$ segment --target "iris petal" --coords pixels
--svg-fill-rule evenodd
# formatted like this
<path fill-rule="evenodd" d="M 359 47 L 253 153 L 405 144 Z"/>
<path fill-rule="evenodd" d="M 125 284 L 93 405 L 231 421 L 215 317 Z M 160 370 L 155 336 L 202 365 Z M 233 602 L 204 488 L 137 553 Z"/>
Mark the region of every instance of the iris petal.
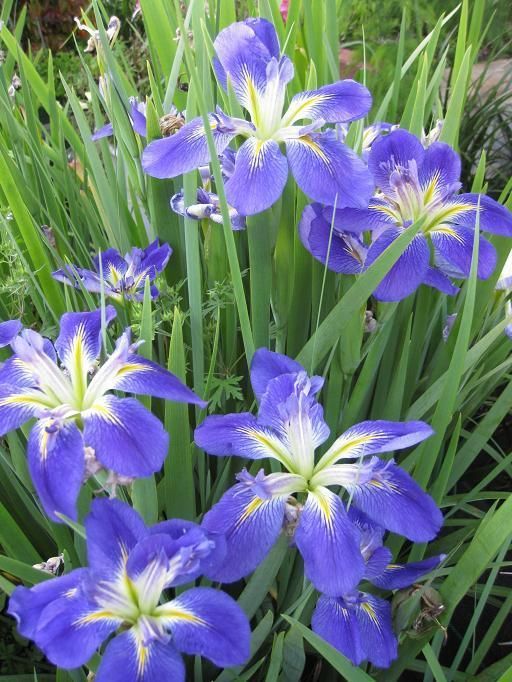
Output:
<path fill-rule="evenodd" d="M 172 178 L 196 169 L 210 162 L 210 157 L 203 119 L 199 117 L 194 119 L 181 128 L 178 132 L 171 136 L 151 142 L 144 150 L 142 157 L 142 166 L 145 172 L 155 178 Z M 234 136 L 234 132 L 227 133 L 219 131 L 216 116 L 210 115 L 209 120 L 216 149 L 218 154 L 222 153 Z"/>
<path fill-rule="evenodd" d="M 209 454 L 222 456 L 226 455 L 237 456 L 253 459 L 260 459 L 269 458 L 276 459 L 286 466 L 290 465 L 291 457 L 284 444 L 271 429 L 261 426 L 253 415 L 249 413 L 240 413 L 224 415 L 210 415 L 196 428 L 194 436 L 195 443 Z"/>
<path fill-rule="evenodd" d="M 391 460 L 384 462 L 375 457 L 367 465 L 368 470 L 358 481 L 357 472 L 352 483 L 345 481 L 343 485 L 351 493 L 354 504 L 376 523 L 413 541 L 424 542 L 433 539 L 437 534 L 442 524 L 442 514 L 432 498 L 424 492 L 413 478 Z"/>
<path fill-rule="evenodd" d="M 250 628 L 245 614 L 235 601 L 225 593 L 209 588 L 199 587 L 188 590 L 172 601 L 158 607 L 156 611 L 172 632 L 172 640 L 177 649 L 185 653 L 204 656 L 220 667 L 229 667 L 245 663 L 249 657 Z"/>
<path fill-rule="evenodd" d="M 393 631 L 391 615 L 391 606 L 384 600 L 369 594 L 359 593 L 358 597 L 354 600 L 321 596 L 312 617 L 312 629 L 357 665 L 367 660 L 379 667 L 388 667 L 397 656 L 397 641 Z"/>
<path fill-rule="evenodd" d="M 185 667 L 182 657 L 171 642 L 164 643 L 158 640 L 146 642 L 138 629 L 133 628 L 118 635 L 108 644 L 95 677 L 96 682 L 160 682 L 171 679 L 176 682 L 185 682 Z"/>
<path fill-rule="evenodd" d="M 336 230 L 331 228 L 331 223 L 324 218 L 322 206 L 317 203 L 305 207 L 299 225 L 299 235 L 304 246 L 317 260 L 325 265 L 331 270 L 338 273 L 353 274 L 361 272 L 366 255 L 366 248 L 355 237 L 341 234 Z M 360 210 L 358 209 L 345 209 L 349 210 Z"/>
<path fill-rule="evenodd" d="M 252 572 L 263 560 L 279 536 L 284 520 L 286 499 L 287 495 L 264 499 L 255 494 L 253 487 L 240 483 L 228 490 L 205 516 L 202 524 L 207 530 L 224 533 L 226 538 L 227 548 L 225 561 L 214 570 L 206 574 L 209 578 L 223 582 L 233 582 Z"/>
<path fill-rule="evenodd" d="M 284 117 L 283 125 L 291 125 L 297 121 L 305 119 L 312 120 L 322 119 L 328 123 L 346 123 L 363 117 L 370 110 L 372 103 L 372 98 L 368 89 L 354 80 L 349 79 L 339 81 L 322 87 L 317 90 L 301 92 L 294 96 Z"/>
<path fill-rule="evenodd" d="M 337 439 L 322 458 L 317 465 L 316 470 L 321 471 L 324 467 L 332 465 L 341 459 L 357 459 L 361 457 L 410 447 L 424 440 L 433 434 L 432 428 L 424 422 L 420 421 L 398 422 L 379 420 L 361 422 L 351 427 Z"/>
<path fill-rule="evenodd" d="M 55 347 L 63 365 L 73 374 L 75 370 L 78 372 L 84 368 L 88 370 L 94 363 L 100 352 L 101 342 L 102 311 L 99 309 L 91 312 L 81 313 L 65 313 L 62 317 L 60 323 L 60 333 L 55 343 Z M 116 316 L 115 309 L 111 306 L 106 306 L 105 311 L 106 324 L 110 323 Z"/>
<path fill-rule="evenodd" d="M 400 129 L 392 132 L 387 135 L 376 140 L 372 146 L 368 158 L 368 167 L 378 187 L 385 192 L 393 192 L 390 183 L 390 177 L 396 170 L 403 171 L 409 169 L 409 164 L 412 160 L 418 169 L 422 166 L 425 155 L 425 151 L 418 138 L 414 135 L 405 130 Z"/>
<path fill-rule="evenodd" d="M 474 236 L 476 232 L 465 226 L 451 225 L 432 231 L 430 234 L 436 254 L 442 259 L 442 263 L 446 263 L 451 267 L 453 276 L 468 277 L 471 269 Z M 479 242 L 478 265 L 477 274 L 480 279 L 487 279 L 493 273 L 496 266 L 497 258 L 496 250 L 492 244 L 483 237 L 480 237 Z M 442 264 L 440 269 L 445 269 Z"/>
<path fill-rule="evenodd" d="M 319 591 L 332 595 L 344 594 L 356 586 L 364 575 L 364 562 L 360 552 L 359 541 L 359 531 L 349 520 L 340 498 L 326 488 L 317 487 L 314 492 L 310 492 L 305 505 L 301 513 L 299 522 L 295 535 L 295 542 L 304 560 L 304 570 L 307 577 Z"/>
<path fill-rule="evenodd" d="M 373 584 L 384 589 L 392 590 L 405 588 L 413 584 L 425 575 L 437 568 L 447 555 L 439 555 L 417 562 L 412 562 L 404 565 L 388 563 L 383 572 L 379 575 L 368 576 Z"/>
<path fill-rule="evenodd" d="M 370 174 L 361 159 L 350 149 L 338 141 L 334 135 L 329 132 L 306 135 L 295 139 L 291 138 L 285 140 L 289 165 L 296 181 L 303 192 L 314 200 L 332 206 L 366 208 L 374 187 Z"/>
<path fill-rule="evenodd" d="M 279 146 L 274 140 L 260 140 L 255 137 L 250 137 L 243 144 L 237 152 L 234 171 L 226 183 L 226 196 L 229 203 L 242 215 L 250 215 L 258 213 L 270 207 L 282 194 L 288 175 L 288 165 L 286 159 L 280 151 Z"/>
<path fill-rule="evenodd" d="M 95 499 L 91 505 L 91 510 L 84 522 L 87 538 L 87 548 L 88 564 L 92 569 L 115 575 L 125 564 L 127 555 L 148 532 L 142 519 L 136 510 L 116 499 Z"/>
<path fill-rule="evenodd" d="M 75 424 L 71 422 L 60 423 L 52 418 L 45 418 L 38 421 L 32 429 L 28 441 L 27 453 L 29 470 L 38 495 L 48 516 L 55 522 L 61 523 L 55 512 L 59 512 L 73 519 L 77 518 L 76 502 L 81 487 L 85 469 L 84 446 L 82 435 Z"/>
<path fill-rule="evenodd" d="M 420 285 L 426 276 L 429 265 L 430 255 L 428 244 L 423 234 L 417 234 L 374 291 L 374 296 L 378 299 L 384 301 L 399 301 L 413 293 Z M 375 260 L 400 236 L 401 232 L 398 228 L 389 228 L 370 246 L 366 261 L 366 267 L 370 267 Z"/>
<path fill-rule="evenodd" d="M 285 355 L 275 352 L 270 351 L 265 348 L 260 348 L 255 353 L 252 360 L 250 372 L 251 376 L 251 382 L 256 398 L 260 400 L 265 391 L 270 380 L 282 374 L 303 372 L 303 368 L 299 363 Z"/>
<path fill-rule="evenodd" d="M 148 476 L 160 469 L 167 454 L 169 437 L 161 422 L 138 401 L 132 398 L 120 399 L 113 396 L 104 396 L 89 409 L 82 413 L 84 425 L 84 439 L 87 446 L 92 447 L 98 460 L 106 467 L 124 476 L 133 477 L 141 477 Z"/>

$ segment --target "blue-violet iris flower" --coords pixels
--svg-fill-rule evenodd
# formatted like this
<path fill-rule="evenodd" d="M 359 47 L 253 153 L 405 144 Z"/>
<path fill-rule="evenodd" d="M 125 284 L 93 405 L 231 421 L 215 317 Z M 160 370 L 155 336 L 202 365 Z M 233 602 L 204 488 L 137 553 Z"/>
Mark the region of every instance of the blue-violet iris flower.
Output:
<path fill-rule="evenodd" d="M 386 669 L 397 656 L 397 639 L 393 629 L 391 607 L 390 603 L 381 597 L 355 589 L 350 592 L 336 597 L 321 595 L 312 616 L 312 629 L 330 644 L 340 651 L 357 666 L 367 660 L 378 667 Z M 402 565 L 393 563 L 390 550 L 383 546 L 384 529 L 375 524 L 364 514 L 352 507 L 349 511 L 349 518 L 359 528 L 361 535 L 361 550 L 365 563 L 364 579 L 381 589 L 390 590 L 402 589 L 416 583 L 418 579 L 435 569 L 445 559 L 445 555 L 434 556 L 425 560 Z"/>
<path fill-rule="evenodd" d="M 436 141 L 425 150 L 418 137 L 400 128 L 374 141 L 368 156 L 368 165 L 379 191 L 371 200 L 366 208 L 340 208 L 335 211 L 315 205 L 306 207 L 300 227 L 302 241 L 315 258 L 325 263 L 329 252 L 329 268 L 342 273 L 360 272 L 371 265 L 384 250 L 405 230 L 421 218 L 425 219 L 422 228 L 375 290 L 374 295 L 382 301 L 398 301 L 413 293 L 423 283 L 453 296 L 458 290 L 450 278 L 461 279 L 468 277 L 471 266 L 475 227 L 478 221 L 480 230 L 512 237 L 512 213 L 489 197 L 472 193 L 459 194 L 461 166 L 459 155 L 446 143 Z M 496 265 L 496 250 L 489 241 L 480 236 L 477 277 L 485 279 L 491 275 Z M 364 231 L 371 231 L 371 245 L 366 249 L 361 238 Z"/>
<path fill-rule="evenodd" d="M 227 202 L 243 215 L 252 215 L 267 209 L 281 196 L 287 180 L 289 167 L 301 190 L 316 201 L 337 206 L 366 206 L 373 190 L 372 180 L 364 164 L 355 153 L 338 140 L 334 129 L 321 131 L 325 123 L 349 122 L 363 117 L 371 107 L 371 95 L 365 87 L 352 80 L 345 80 L 295 95 L 283 114 L 287 85 L 294 75 L 293 64 L 287 56 L 282 55 L 274 26 L 266 20 L 252 18 L 231 25 L 220 32 L 214 43 L 216 55 L 214 65 L 218 80 L 225 90 L 229 80 L 239 102 L 248 112 L 251 121 L 228 116 L 219 109 L 209 115 L 209 122 L 217 153 L 221 153 L 237 135 L 247 138 L 236 154 L 234 172 L 226 183 Z M 142 166 L 149 175 L 160 178 L 171 178 L 193 170 L 209 162 L 210 158 L 203 119 L 196 118 L 186 124 L 175 136 L 153 142 L 143 151 Z M 281 152 L 280 144 L 286 146 L 286 156 Z"/>
<path fill-rule="evenodd" d="M 147 137 L 146 102 L 140 102 L 136 97 L 132 97 L 129 99 L 130 109 L 129 117 L 133 130 L 142 137 Z M 113 135 L 113 124 L 109 122 L 95 131 L 91 137 L 92 141 L 96 141 Z"/>
<path fill-rule="evenodd" d="M 251 369 L 252 386 L 260 404 L 257 417 L 249 413 L 209 416 L 195 431 L 195 443 L 211 455 L 233 455 L 255 460 L 270 459 L 278 462 L 284 471 L 265 474 L 263 468 L 254 477 L 244 470 L 237 477 L 238 481 L 204 517 L 203 527 L 225 533 L 227 541 L 226 561 L 208 577 L 225 582 L 234 581 L 251 572 L 263 559 L 279 536 L 285 522 L 289 530 L 294 529 L 294 541 L 304 559 L 305 573 L 319 591 L 335 596 L 349 592 L 358 584 L 364 573 L 364 562 L 360 552 L 358 529 L 350 522 L 342 499 L 328 488 L 341 486 L 351 497 L 352 503 L 386 528 L 415 541 L 423 542 L 433 538 L 441 527 L 442 515 L 432 499 L 392 460 L 381 460 L 375 455 L 411 446 L 429 437 L 433 430 L 423 422 L 366 421 L 353 426 L 337 439 L 322 457 L 315 463 L 315 450 L 329 438 L 329 429 L 323 418 L 323 410 L 316 397 L 324 382 L 320 376 L 309 377 L 299 363 L 283 355 L 259 348 L 254 357 Z"/>
<path fill-rule="evenodd" d="M 119 301 L 126 300 L 142 301 L 143 297 L 146 279 L 152 282 L 166 266 L 172 253 L 171 247 L 165 243 L 161 245 L 157 239 L 144 249 L 135 247 L 123 258 L 116 249 L 110 248 L 94 257 L 93 261 L 95 270 L 67 266 L 52 273 L 54 279 L 77 288 L 82 287 L 91 292 L 100 293 L 103 289 L 105 296 Z M 154 300 L 159 294 L 157 287 L 151 284 L 151 294 Z"/>
<path fill-rule="evenodd" d="M 111 635 L 95 676 L 96 682 L 160 682 L 164 680 L 185 681 L 185 668 L 182 653 L 204 656 L 221 667 L 244 664 L 249 656 L 250 627 L 242 610 L 228 594 L 211 588 L 190 588 L 172 599 L 164 593 L 167 589 L 192 581 L 218 560 L 224 550 L 222 537 L 208 533 L 193 523 L 177 519 L 162 522 L 148 528 L 135 510 L 118 500 L 99 499 L 92 502 L 92 509 L 85 521 L 88 567 L 76 569 L 60 577 L 47 580 L 31 588 L 17 587 L 10 598 L 8 613 L 16 618 L 19 632 L 36 643 L 50 661 L 60 668 L 73 669 L 84 665 Z"/>
<path fill-rule="evenodd" d="M 18 320 L 14 319 L 12 320 L 8 320 L 0 323 L 0 348 L 2 348 L 9 345 L 22 329 L 22 323 Z"/>
<path fill-rule="evenodd" d="M 204 402 L 172 374 L 155 363 L 137 354 L 138 343 L 131 343 L 130 328 L 118 339 L 113 353 L 98 368 L 97 361 L 101 347 L 102 310 L 92 312 L 63 314 L 60 323 L 60 333 L 54 345 L 34 330 L 25 329 L 12 342 L 13 355 L 0 367 L 0 437 L 33 418 L 37 419 L 28 436 L 28 466 L 34 484 L 45 511 L 53 521 L 59 521 L 56 511 L 76 520 L 76 503 L 85 473 L 85 447 L 92 448 L 97 460 L 105 467 L 124 477 L 140 477 L 149 476 L 160 469 L 168 451 L 168 435 L 160 421 L 135 398 L 117 398 L 111 391 L 121 391 L 205 406 Z M 107 306 L 105 314 L 107 324 L 116 316 L 113 306 Z"/>

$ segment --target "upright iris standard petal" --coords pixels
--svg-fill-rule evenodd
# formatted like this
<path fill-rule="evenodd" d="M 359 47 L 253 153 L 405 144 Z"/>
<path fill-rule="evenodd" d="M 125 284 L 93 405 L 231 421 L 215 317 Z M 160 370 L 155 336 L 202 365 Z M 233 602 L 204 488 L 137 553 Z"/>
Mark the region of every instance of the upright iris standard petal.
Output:
<path fill-rule="evenodd" d="M 266 87 L 267 79 L 267 66 L 272 59 L 276 60 L 279 54 L 279 47 L 274 27 L 264 20 L 259 19 L 258 23 L 239 22 L 232 24 L 220 32 L 214 42 L 214 46 L 217 58 L 214 63 L 217 76 L 222 86 L 226 89 L 228 76 L 239 102 L 249 111 L 253 120 L 259 116 L 258 99 L 262 97 Z"/>
<path fill-rule="evenodd" d="M 30 474 L 38 495 L 48 516 L 53 520 L 59 522 L 56 512 L 61 513 L 73 519 L 77 519 L 76 503 L 84 475 L 84 444 L 82 435 L 75 424 L 71 422 L 65 422 L 50 417 L 39 420 L 32 429 L 28 441 L 28 463 Z"/>
<path fill-rule="evenodd" d="M 258 418 L 260 424 L 273 430 L 289 454 L 285 462 L 289 470 L 307 478 L 312 474 L 314 466 L 314 450 L 327 440 L 330 430 L 323 417 L 323 409 L 316 399 L 315 376 L 310 380 L 304 371 L 298 374 L 286 374 L 278 376 L 270 381 L 261 401 Z"/>
<path fill-rule="evenodd" d="M 245 663 L 249 657 L 250 628 L 246 617 L 241 608 L 233 599 L 224 593 L 210 588 L 199 587 L 191 589 L 170 602 L 164 604 L 157 608 L 158 615 L 164 618 L 172 634 L 172 643 L 181 651 L 185 653 L 205 656 L 220 667 L 229 667 Z"/>
<path fill-rule="evenodd" d="M 418 168 L 422 165 L 425 155 L 425 150 L 417 137 L 405 130 L 399 129 L 388 135 L 380 138 L 372 145 L 368 159 L 368 166 L 378 187 L 385 192 L 393 192 L 390 181 L 396 171 L 409 172 L 411 161 Z"/>
<path fill-rule="evenodd" d="M 433 539 L 437 534 L 442 524 L 442 515 L 432 498 L 424 492 L 412 478 L 392 460 L 385 462 L 375 457 L 368 464 L 369 474 L 358 481 L 355 477 L 352 483 L 347 482 L 343 484 L 349 491 L 355 504 L 376 523 L 413 541 L 424 542 Z"/>
<path fill-rule="evenodd" d="M 315 471 L 320 471 L 325 467 L 335 463 L 342 459 L 358 459 L 365 456 L 388 452 L 413 446 L 433 435 L 433 429 L 425 422 L 419 421 L 397 422 L 381 420 L 361 422 L 351 427 L 340 436 L 336 440 L 319 462 Z"/>
<path fill-rule="evenodd" d="M 231 455 L 254 459 L 272 458 L 284 463 L 290 462 L 290 455 L 282 442 L 272 430 L 261 426 L 253 415 L 249 413 L 240 413 L 224 415 L 210 415 L 196 429 L 194 435 L 195 443 L 209 454 L 224 456 Z"/>
<path fill-rule="evenodd" d="M 437 568 L 447 556 L 442 554 L 417 562 L 413 562 L 403 565 L 399 564 L 389 563 L 379 575 L 373 575 L 369 578 L 373 584 L 383 589 L 393 590 L 405 588 L 415 583 L 425 575 Z"/>
<path fill-rule="evenodd" d="M 0 348 L 4 347 L 10 344 L 13 339 L 19 334 L 22 329 L 22 323 L 18 320 L 8 320 L 0 323 Z"/>
<path fill-rule="evenodd" d="M 87 538 L 87 554 L 89 566 L 96 570 L 109 572 L 113 575 L 124 565 L 128 554 L 147 534 L 147 529 L 141 517 L 134 509 L 118 500 L 97 499 L 92 502 L 90 511 L 84 522 Z"/>
<path fill-rule="evenodd" d="M 426 187 L 432 186 L 433 191 L 449 196 L 460 189 L 461 162 L 459 156 L 452 147 L 445 143 L 441 142 L 435 142 L 425 151 L 423 162 L 419 171 L 419 178 L 421 183 Z"/>
<path fill-rule="evenodd" d="M 285 355 L 271 351 L 265 348 L 260 348 L 254 353 L 250 370 L 252 387 L 256 398 L 260 400 L 265 391 L 270 380 L 282 374 L 297 373 L 303 371 L 303 367 L 299 363 Z"/>
<path fill-rule="evenodd" d="M 83 413 L 84 439 L 88 446 L 93 448 L 97 459 L 106 467 L 124 476 L 133 477 L 141 477 L 148 476 L 160 469 L 167 454 L 169 437 L 161 422 L 138 401 L 131 398 L 120 399 L 113 396 L 105 396 Z"/>
<path fill-rule="evenodd" d="M 198 117 L 188 123 L 172 136 L 153 141 L 145 148 L 142 157 L 142 166 L 145 172 L 153 177 L 160 178 L 171 178 L 189 172 L 209 163 L 210 157 L 203 119 Z M 209 122 L 215 145 L 218 154 L 222 153 L 234 136 L 235 132 L 226 133 L 219 130 L 218 120 L 215 116 L 209 115 Z"/>
<path fill-rule="evenodd" d="M 334 272 L 348 274 L 356 274 L 362 271 L 366 257 L 366 247 L 355 235 L 343 234 L 334 229 L 333 225 L 324 218 L 323 208 L 320 204 L 316 203 L 305 207 L 299 225 L 299 235 L 304 246 L 315 258 Z M 346 209 L 350 211 L 359 209 Z"/>
<path fill-rule="evenodd" d="M 434 288 L 450 296 L 456 295 L 460 289 L 454 285 L 452 283 L 448 276 L 436 267 L 428 267 L 423 284 Z"/>
<path fill-rule="evenodd" d="M 361 118 L 367 114 L 372 104 L 372 98 L 368 88 L 353 80 L 348 79 L 339 81 L 322 87 L 317 90 L 301 92 L 294 96 L 284 117 L 284 122 L 289 125 L 301 120 L 315 120 L 322 119 L 328 123 L 346 123 Z"/>
<path fill-rule="evenodd" d="M 232 205 L 243 215 L 252 215 L 262 211 L 271 206 L 282 194 L 288 175 L 288 163 L 274 140 L 258 140 L 254 136 L 245 141 L 238 151 L 236 156 L 234 172 L 225 184 L 227 201 Z"/>
<path fill-rule="evenodd" d="M 185 682 L 185 667 L 182 657 L 170 641 L 166 642 L 155 640 L 145 642 L 142 633 L 136 628 L 132 628 L 117 636 L 108 644 L 95 677 L 96 682 L 162 682 L 169 679 L 178 682 Z"/>
<path fill-rule="evenodd" d="M 383 279 L 374 292 L 375 297 L 383 301 L 398 301 L 413 293 L 424 280 L 429 266 L 430 253 L 427 241 L 423 234 L 417 234 Z M 370 267 L 375 260 L 400 236 L 401 230 L 394 228 L 389 228 L 371 245 L 367 253 L 366 266 Z"/>
<path fill-rule="evenodd" d="M 279 536 L 284 522 L 286 499 L 286 495 L 263 499 L 256 494 L 253 486 L 249 486 L 244 483 L 239 483 L 228 490 L 205 516 L 202 525 L 208 530 L 225 534 L 227 546 L 226 560 L 214 570 L 206 574 L 209 578 L 223 582 L 233 582 L 252 572 L 265 557 Z"/>
<path fill-rule="evenodd" d="M 320 487 L 309 493 L 304 507 L 301 513 L 299 522 L 295 535 L 295 542 L 304 560 L 305 574 L 318 590 L 330 595 L 339 595 L 353 589 L 360 581 L 364 573 L 364 562 L 360 552 L 358 530 L 349 520 L 339 497 L 327 489 Z"/>
<path fill-rule="evenodd" d="M 55 347 L 62 362 L 70 372 L 79 363 L 86 367 L 91 367 L 100 353 L 101 343 L 102 310 L 98 310 L 85 313 L 65 313 L 61 318 L 59 335 L 55 343 Z M 116 317 L 115 309 L 111 306 L 105 306 L 105 319 L 106 325 Z"/>
<path fill-rule="evenodd" d="M 467 227 L 452 225 L 443 229 L 433 230 L 430 234 L 436 254 L 440 256 L 443 263 L 449 264 L 454 270 L 454 274 L 466 277 L 470 275 L 475 231 Z M 479 237 L 478 263 L 477 276 L 481 279 L 487 279 L 493 272 L 496 266 L 497 254 L 493 245 L 483 237 Z"/>
<path fill-rule="evenodd" d="M 348 658 L 356 665 L 360 665 L 365 659 L 379 667 L 388 667 L 397 656 L 397 641 L 392 629 L 391 606 L 384 600 L 365 593 L 357 593 L 347 598 L 320 597 L 312 617 L 312 629 Z"/>
<path fill-rule="evenodd" d="M 335 205 L 339 207 L 350 206 L 363 208 L 367 206 L 374 187 L 371 177 L 361 159 L 350 149 L 338 141 L 333 133 L 325 133 L 321 134 L 313 133 L 294 138 L 285 139 L 288 159 L 293 176 L 302 191 L 316 201 L 329 205 Z"/>

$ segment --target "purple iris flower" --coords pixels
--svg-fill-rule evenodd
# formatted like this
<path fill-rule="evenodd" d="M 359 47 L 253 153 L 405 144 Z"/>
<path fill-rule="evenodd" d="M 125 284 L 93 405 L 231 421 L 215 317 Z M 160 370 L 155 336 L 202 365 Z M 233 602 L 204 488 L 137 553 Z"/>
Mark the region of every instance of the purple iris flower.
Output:
<path fill-rule="evenodd" d="M 312 616 L 312 629 L 330 644 L 340 651 L 357 666 L 367 660 L 378 667 L 386 669 L 397 656 L 397 639 L 393 629 L 391 607 L 388 601 L 380 597 L 356 589 L 342 596 L 333 596 L 321 595 Z M 392 590 L 401 589 L 409 586 L 426 574 L 437 568 L 446 557 L 442 555 L 435 556 L 422 561 L 402 565 L 393 563 L 390 550 L 383 546 L 384 529 L 371 521 L 366 515 L 352 507 L 349 511 L 349 518 L 359 528 L 361 535 L 361 550 L 365 563 L 364 579 L 381 589 Z"/>
<path fill-rule="evenodd" d="M 98 294 L 103 290 L 106 296 L 119 301 L 126 300 L 142 301 L 147 278 L 151 283 L 166 266 L 172 253 L 171 247 L 165 243 L 160 246 L 158 238 L 145 249 L 135 247 L 123 258 L 116 249 L 111 248 L 94 257 L 93 261 L 95 270 L 67 266 L 52 273 L 53 279 L 78 288 L 83 287 L 87 290 Z M 151 294 L 153 299 L 158 298 L 159 292 L 155 285 L 151 285 Z"/>
<path fill-rule="evenodd" d="M 429 437 L 433 430 L 423 422 L 368 421 L 355 425 L 339 437 L 321 458 L 315 461 L 315 450 L 328 439 L 329 429 L 323 418 L 323 410 L 316 398 L 324 380 L 317 376 L 309 377 L 299 363 L 285 356 L 259 348 L 254 357 L 251 369 L 251 380 L 255 394 L 260 403 L 257 417 L 249 413 L 209 416 L 195 431 L 195 443 L 211 455 L 233 455 L 257 460 L 272 459 L 281 465 L 282 471 L 265 474 L 262 468 L 255 477 L 245 470 L 237 476 L 238 481 L 204 517 L 203 527 L 225 533 L 227 541 L 226 561 L 208 576 L 224 582 L 234 581 L 251 572 L 264 558 L 286 525 L 304 559 L 305 573 L 319 591 L 335 596 L 349 592 L 359 583 L 365 569 L 359 546 L 359 531 L 348 518 L 345 506 L 340 497 L 328 488 L 339 485 L 349 494 L 353 503 L 386 528 L 415 541 L 427 541 L 435 536 L 442 524 L 442 516 L 434 502 L 394 460 L 382 460 L 375 455 L 411 446 Z"/>
<path fill-rule="evenodd" d="M 22 329 L 22 325 L 20 321 L 15 319 L 13 320 L 8 320 L 0 323 L 0 349 L 10 344 L 15 337 L 19 334 Z"/>
<path fill-rule="evenodd" d="M 347 122 L 362 118 L 371 108 L 371 95 L 365 87 L 352 80 L 345 80 L 294 95 L 285 112 L 286 87 L 294 75 L 293 65 L 288 57 L 281 55 L 275 27 L 266 20 L 253 18 L 230 25 L 219 33 L 214 43 L 216 54 L 214 66 L 218 80 L 225 90 L 229 81 L 239 102 L 248 112 L 251 121 L 227 116 L 219 108 L 208 116 L 217 152 L 221 153 L 236 136 L 247 138 L 237 151 L 233 173 L 225 184 L 228 203 L 243 215 L 252 215 L 267 209 L 281 196 L 287 180 L 289 167 L 301 190 L 316 201 L 339 206 L 366 206 L 373 190 L 371 178 L 364 164 L 355 153 L 338 140 L 334 129 L 321 131 L 325 123 Z M 174 136 L 153 142 L 143 151 L 142 166 L 149 175 L 160 178 L 171 178 L 193 170 L 209 162 L 210 158 L 202 117 L 189 122 Z M 281 150 L 283 144 L 286 148 L 286 157 Z"/>
<path fill-rule="evenodd" d="M 168 451 L 168 435 L 159 419 L 134 398 L 120 398 L 110 393 L 115 390 L 205 406 L 204 402 L 171 373 L 136 353 L 139 343 L 131 343 L 130 328 L 118 339 L 113 353 L 98 367 L 97 361 L 101 348 L 102 310 L 83 313 L 66 313 L 61 318 L 59 335 L 54 345 L 35 331 L 26 329 L 12 341 L 13 355 L 0 367 L 0 437 L 33 418 L 37 419 L 28 436 L 28 466 L 34 485 L 46 512 L 53 521 L 59 521 L 56 511 L 76 519 L 76 502 L 85 474 L 85 448 L 89 448 L 104 467 L 124 477 L 140 477 L 149 476 L 160 469 Z M 105 313 L 106 323 L 110 322 L 117 314 L 112 306 L 107 306 Z"/>
<path fill-rule="evenodd" d="M 459 155 L 446 143 L 435 142 L 425 149 L 417 137 L 404 130 L 395 130 L 373 143 L 368 158 L 368 165 L 379 191 L 371 200 L 366 208 L 340 208 L 335 211 L 315 205 L 306 207 L 300 226 L 302 241 L 315 258 L 325 263 L 329 252 L 329 268 L 342 273 L 359 272 L 370 266 L 385 249 L 405 230 L 420 218 L 425 217 L 423 228 L 375 290 L 374 295 L 382 301 L 398 301 L 413 293 L 422 283 L 451 295 L 459 291 L 450 278 L 464 279 L 470 272 L 477 211 L 480 230 L 512 237 L 512 213 L 489 197 L 471 193 L 459 194 L 461 165 Z M 496 265 L 496 251 L 489 241 L 480 236 L 477 277 L 485 279 L 491 275 Z M 372 238 L 370 248 L 352 249 L 354 241 L 362 243 L 361 234 L 371 230 Z"/>
<path fill-rule="evenodd" d="M 195 524 L 177 519 L 163 522 L 148 528 L 135 510 L 118 500 L 99 499 L 92 502 L 92 510 L 85 521 L 87 543 L 88 567 L 74 570 L 60 577 L 45 581 L 31 588 L 17 587 L 10 598 L 8 613 L 16 618 L 19 632 L 36 643 L 52 663 L 61 668 L 72 669 L 84 665 L 110 636 L 95 677 L 98 682 L 159 682 L 165 680 L 185 681 L 185 668 L 182 653 L 204 656 L 220 667 L 244 664 L 249 656 L 250 627 L 242 610 L 228 594 L 211 588 L 191 588 L 170 599 L 165 591 L 193 580 L 217 562 L 225 550 L 222 536 L 209 533 Z"/>
<path fill-rule="evenodd" d="M 129 99 L 130 107 L 130 113 L 129 115 L 133 130 L 139 135 L 143 137 L 147 137 L 146 102 L 140 102 L 136 97 L 132 97 Z M 91 138 L 94 141 L 108 137 L 113 135 L 113 125 L 109 122 L 94 132 Z"/>

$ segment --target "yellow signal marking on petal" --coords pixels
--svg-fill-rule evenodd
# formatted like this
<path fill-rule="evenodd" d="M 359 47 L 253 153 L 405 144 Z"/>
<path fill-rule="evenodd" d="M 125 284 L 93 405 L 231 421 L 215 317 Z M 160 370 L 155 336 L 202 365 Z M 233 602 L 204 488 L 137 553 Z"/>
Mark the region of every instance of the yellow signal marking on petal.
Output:
<path fill-rule="evenodd" d="M 398 570 L 403 568 L 403 566 L 395 564 L 388 564 L 385 570 L 389 570 L 391 571 Z"/>
<path fill-rule="evenodd" d="M 50 401 L 45 401 L 44 398 L 33 397 L 28 395 L 12 395 L 0 399 L 0 407 L 11 405 L 29 405 L 41 407 L 50 407 L 54 404 Z"/>
<path fill-rule="evenodd" d="M 454 229 L 447 225 L 439 225 L 432 231 L 434 232 L 449 235 L 460 243 L 463 243 L 463 238 Z"/>
<path fill-rule="evenodd" d="M 265 502 L 262 498 L 254 497 L 251 501 L 245 508 L 241 515 L 237 521 L 236 526 L 237 527 L 241 526 L 245 521 L 263 506 Z"/>
<path fill-rule="evenodd" d="M 166 618 L 173 619 L 183 620 L 187 622 L 205 626 L 208 625 L 207 621 L 201 618 L 190 612 L 181 609 L 171 608 L 158 608 L 158 616 Z"/>
<path fill-rule="evenodd" d="M 141 640 L 137 639 L 137 670 L 138 676 L 142 676 L 144 672 L 145 667 L 146 667 L 149 656 L 149 648 L 145 647 Z"/>
<path fill-rule="evenodd" d="M 301 119 L 302 118 L 309 118 L 308 113 L 308 108 L 333 98 L 333 95 L 329 94 L 316 94 L 318 95 L 311 96 L 305 99 L 292 111 L 287 112 L 285 118 L 287 124 Z"/>
<path fill-rule="evenodd" d="M 316 142 L 314 142 L 310 136 L 306 135 L 297 139 L 297 141 L 305 145 L 329 167 L 331 165 L 329 159 L 323 151 Z"/>
<path fill-rule="evenodd" d="M 117 373 L 117 377 L 118 377 L 134 372 L 154 371 L 152 367 L 151 367 L 136 363 L 125 363 L 118 369 Z"/>
<path fill-rule="evenodd" d="M 100 620 L 111 620 L 117 618 L 112 612 L 105 610 L 98 610 L 90 613 L 77 619 L 73 624 L 79 626 L 81 626 L 96 622 Z"/>
<path fill-rule="evenodd" d="M 436 193 L 438 188 L 440 177 L 440 171 L 436 171 L 427 186 L 424 190 L 424 203 L 427 204 L 434 199 Z"/>
<path fill-rule="evenodd" d="M 361 607 L 365 613 L 366 613 L 377 628 L 380 629 L 380 624 L 377 616 L 375 611 L 373 607 L 370 603 L 366 602 L 362 602 Z"/>
<path fill-rule="evenodd" d="M 259 432 L 248 427 L 242 427 L 237 430 L 243 434 L 255 440 L 262 445 L 272 451 L 276 459 L 289 467 L 290 465 L 287 454 L 283 453 L 269 438 Z"/>

